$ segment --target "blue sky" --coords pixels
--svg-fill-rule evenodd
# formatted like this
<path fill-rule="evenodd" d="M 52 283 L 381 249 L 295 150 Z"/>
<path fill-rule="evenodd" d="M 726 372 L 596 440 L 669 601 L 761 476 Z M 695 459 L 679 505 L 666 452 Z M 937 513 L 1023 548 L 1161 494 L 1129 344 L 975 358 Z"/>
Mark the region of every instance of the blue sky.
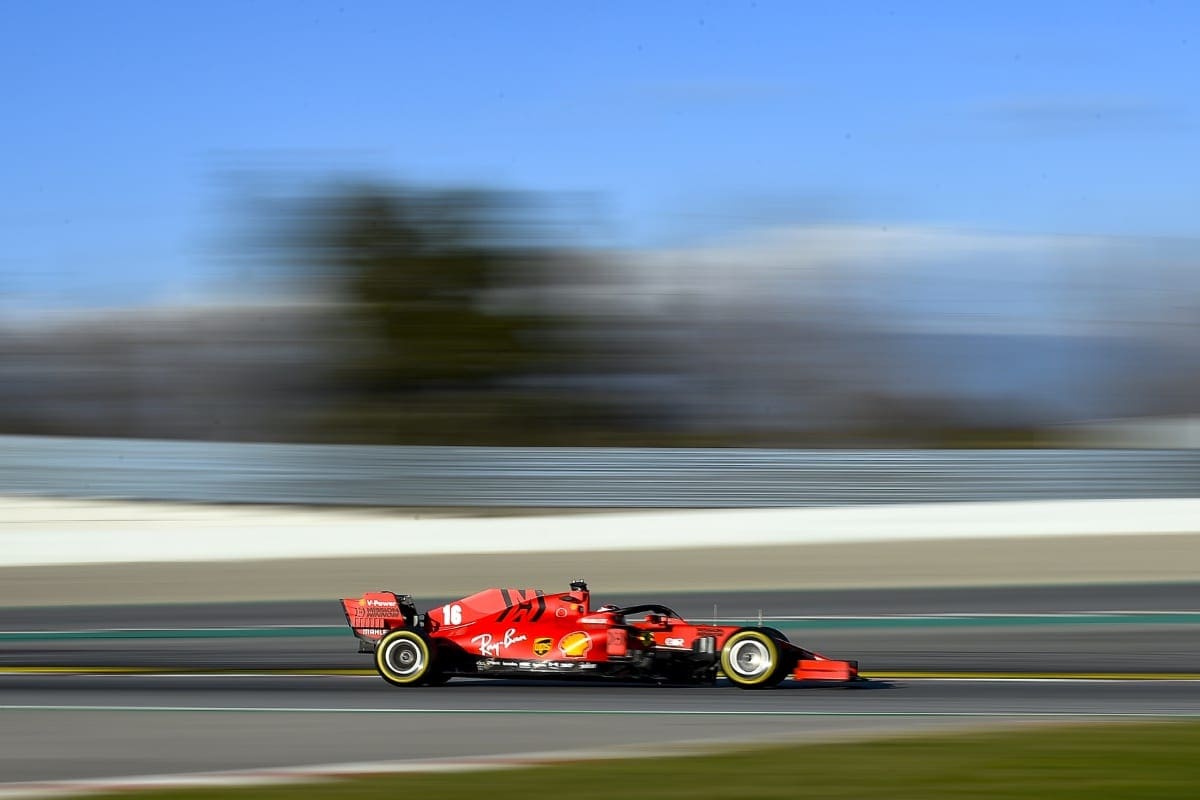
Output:
<path fill-rule="evenodd" d="M 875 3 L 733 2 L 474 3 L 124 2 L 7 3 L 0 26 L 0 176 L 0 307 L 153 303 L 194 296 L 231 280 L 228 235 L 240 227 L 222 176 L 232 164 L 282 170 L 371 172 L 400 180 L 485 184 L 538 191 L 583 193 L 596 199 L 590 240 L 621 247 L 689 247 L 742 229 L 821 222 L 915 225 L 1014 233 L 1199 237 L 1200 225 L 1200 5 L 1186 2 Z"/>

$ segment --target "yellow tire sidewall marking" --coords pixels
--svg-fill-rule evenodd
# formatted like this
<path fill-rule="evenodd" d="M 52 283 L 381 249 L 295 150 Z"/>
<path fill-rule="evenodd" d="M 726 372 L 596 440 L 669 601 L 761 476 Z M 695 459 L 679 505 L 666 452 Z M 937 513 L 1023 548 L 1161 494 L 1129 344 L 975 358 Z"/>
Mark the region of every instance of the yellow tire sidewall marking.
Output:
<path fill-rule="evenodd" d="M 376 648 L 376 667 L 385 678 L 396 683 L 407 684 L 417 683 L 428 674 L 430 666 L 430 649 L 427 642 L 420 636 L 414 632 L 406 630 L 399 630 L 388 634 L 380 640 Z M 404 640 L 412 642 L 421 650 L 423 661 L 423 667 L 420 671 L 407 676 L 396 673 L 387 666 L 385 655 L 390 644 L 399 640 Z"/>
<path fill-rule="evenodd" d="M 778 668 L 779 662 L 779 648 L 775 641 L 766 634 L 759 631 L 748 630 L 733 634 L 726 642 L 721 651 L 720 665 L 722 671 L 730 681 L 741 685 L 750 686 L 762 684 L 768 681 Z M 757 641 L 765 645 L 771 655 L 772 667 L 756 678 L 748 679 L 741 677 L 731 667 L 729 655 L 733 646 L 739 642 L 748 639 Z"/>

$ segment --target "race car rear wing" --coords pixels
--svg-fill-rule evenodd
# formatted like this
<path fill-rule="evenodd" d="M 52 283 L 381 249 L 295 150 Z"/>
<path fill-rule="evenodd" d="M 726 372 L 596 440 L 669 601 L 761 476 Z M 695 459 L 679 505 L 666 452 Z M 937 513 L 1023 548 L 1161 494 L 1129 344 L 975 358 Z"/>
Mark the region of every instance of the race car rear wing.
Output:
<path fill-rule="evenodd" d="M 419 623 L 419 614 L 410 596 L 389 591 L 366 592 L 359 598 L 344 598 L 340 601 L 348 624 L 360 642 L 360 652 L 373 652 L 376 644 L 383 636 L 395 629 L 407 627 L 417 627 Z"/>

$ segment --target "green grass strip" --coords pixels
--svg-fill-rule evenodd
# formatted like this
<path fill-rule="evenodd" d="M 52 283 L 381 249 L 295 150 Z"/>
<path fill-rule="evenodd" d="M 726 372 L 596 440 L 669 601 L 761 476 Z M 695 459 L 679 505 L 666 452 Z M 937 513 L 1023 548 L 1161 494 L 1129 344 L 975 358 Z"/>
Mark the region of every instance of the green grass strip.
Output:
<path fill-rule="evenodd" d="M 409 774 L 352 778 L 328 783 L 237 789 L 201 789 L 136 792 L 144 800 L 294 800 L 299 796 L 311 800 L 393 800 L 402 796 L 442 800 L 520 800 L 557 793 L 575 800 L 649 799 L 658 800 L 768 800 L 787 798 L 887 798 L 891 800 L 939 800 L 943 798 L 1071 800 L 1195 799 L 1200 781 L 1200 723 L 1160 723 L 1030 727 L 1018 731 L 930 735 L 741 751 L 709 756 L 589 762 L 511 770 L 446 774 Z M 811 738 L 819 742 L 821 733 L 819 720 L 812 723 Z"/>

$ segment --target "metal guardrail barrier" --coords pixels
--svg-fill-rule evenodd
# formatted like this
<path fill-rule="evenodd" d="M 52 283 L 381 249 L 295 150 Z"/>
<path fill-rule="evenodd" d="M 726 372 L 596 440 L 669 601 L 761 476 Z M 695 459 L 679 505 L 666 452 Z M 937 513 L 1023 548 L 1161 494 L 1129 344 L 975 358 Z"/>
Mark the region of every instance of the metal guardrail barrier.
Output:
<path fill-rule="evenodd" d="M 173 501 L 391 506 L 662 508 L 831 506 L 893 503 L 1057 499 L 1200 497 L 1200 450 L 850 450 L 668 449 L 421 447 L 257 444 L 37 437 L 0 437 L 0 494 L 144 499 Z"/>

